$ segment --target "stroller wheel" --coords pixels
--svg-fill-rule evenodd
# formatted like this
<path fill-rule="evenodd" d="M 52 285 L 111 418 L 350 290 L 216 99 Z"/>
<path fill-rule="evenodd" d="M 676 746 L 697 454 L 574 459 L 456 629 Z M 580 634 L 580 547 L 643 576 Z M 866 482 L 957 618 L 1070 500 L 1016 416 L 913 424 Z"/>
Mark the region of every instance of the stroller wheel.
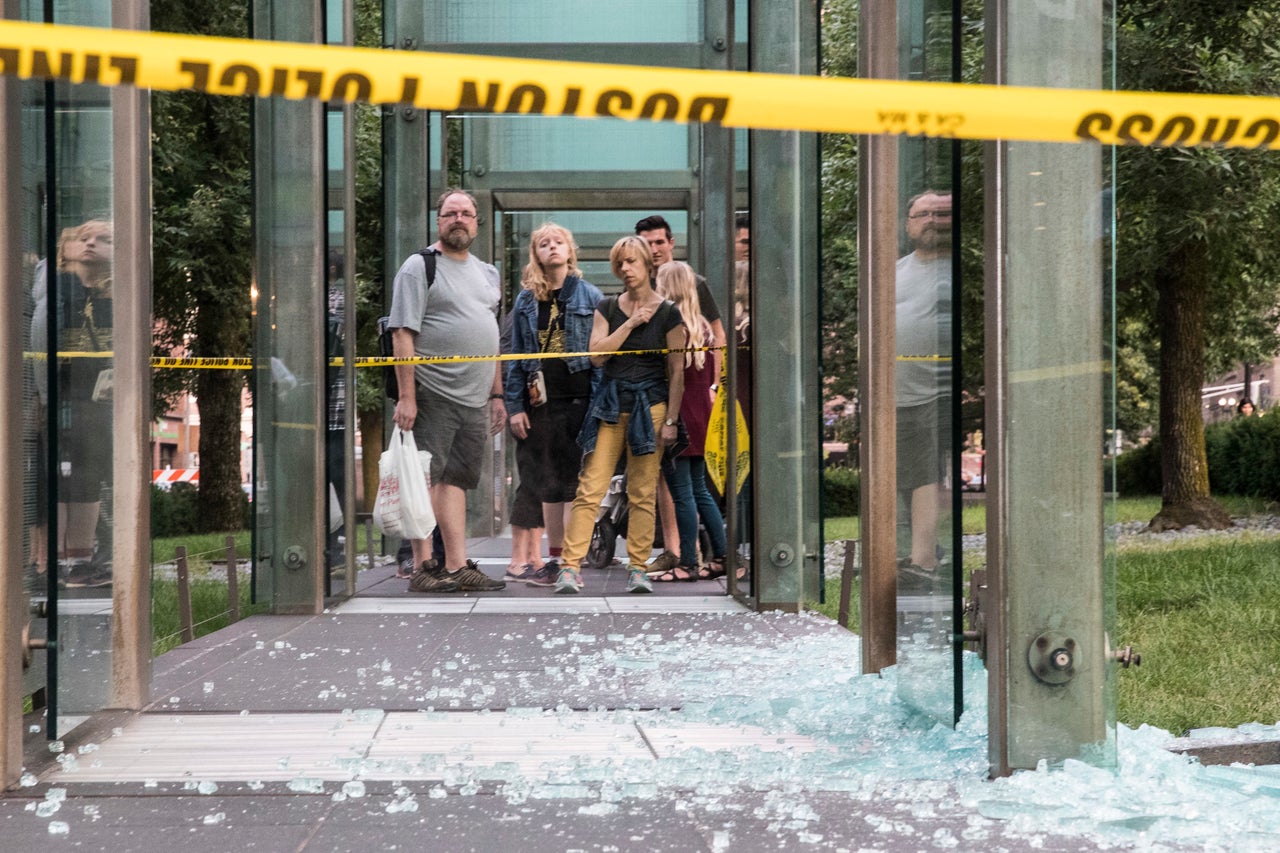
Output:
<path fill-rule="evenodd" d="M 583 562 L 583 566 L 594 569 L 603 569 L 608 567 L 612 561 L 616 549 L 617 533 L 613 520 L 606 516 L 597 521 L 594 528 L 588 551 Z"/>

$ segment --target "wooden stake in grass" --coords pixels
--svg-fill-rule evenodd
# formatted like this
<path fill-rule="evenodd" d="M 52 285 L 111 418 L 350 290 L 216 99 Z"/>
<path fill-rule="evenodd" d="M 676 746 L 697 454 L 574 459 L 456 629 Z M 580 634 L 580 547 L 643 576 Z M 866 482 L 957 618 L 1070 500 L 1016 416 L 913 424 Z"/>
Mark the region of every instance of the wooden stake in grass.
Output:
<path fill-rule="evenodd" d="M 229 608 L 231 621 L 235 622 L 240 620 L 240 609 L 238 589 L 238 578 L 237 563 L 234 537 L 229 535 L 226 538 L 226 560 Z"/>
<path fill-rule="evenodd" d="M 180 631 L 182 642 L 186 643 L 194 641 L 194 626 L 192 612 L 191 593 L 186 550 L 185 546 L 178 546 L 176 550 L 177 574 L 177 588 Z"/>

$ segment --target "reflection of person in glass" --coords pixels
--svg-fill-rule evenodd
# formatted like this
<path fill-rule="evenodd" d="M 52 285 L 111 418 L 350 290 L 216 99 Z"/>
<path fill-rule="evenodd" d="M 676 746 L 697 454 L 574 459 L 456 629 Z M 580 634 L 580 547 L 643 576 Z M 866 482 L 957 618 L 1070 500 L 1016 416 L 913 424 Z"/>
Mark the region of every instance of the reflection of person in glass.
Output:
<path fill-rule="evenodd" d="M 950 434 L 951 334 L 952 305 L 951 298 L 952 197 L 949 191 L 928 190 L 912 198 L 907 205 L 906 233 L 914 251 L 898 261 L 896 277 L 896 336 L 897 358 L 895 386 L 897 410 L 898 490 L 908 505 L 911 532 L 909 556 L 901 560 L 901 573 L 908 578 L 936 578 L 939 564 L 937 533 L 939 514 L 939 488 L 944 476 L 946 451 Z"/>
<path fill-rule="evenodd" d="M 47 436 L 49 387 L 46 362 L 29 362 L 31 388 L 36 395 L 26 410 L 25 425 L 29 450 L 28 457 L 34 483 L 34 516 L 29 532 L 28 582 L 30 591 L 37 592 L 43 590 L 45 583 L 39 576 L 47 571 L 48 539 L 47 497 L 48 491 Z M 48 299 L 49 261 L 42 258 L 35 265 L 31 295 L 32 306 L 30 320 L 30 349 L 37 354 L 48 351 Z M 55 270 L 62 270 L 69 261 L 78 261 L 81 253 L 78 226 L 62 229 L 56 251 Z"/>
<path fill-rule="evenodd" d="M 110 221 L 91 220 L 81 225 L 60 260 L 57 276 L 57 350 L 70 353 L 108 353 L 103 357 L 71 357 L 59 361 L 57 397 L 58 452 L 59 556 L 68 570 L 64 580 L 67 588 L 107 586 L 111 584 L 109 531 L 97 537 L 103 488 L 110 485 L 111 473 L 112 311 L 112 278 L 113 232 Z"/>

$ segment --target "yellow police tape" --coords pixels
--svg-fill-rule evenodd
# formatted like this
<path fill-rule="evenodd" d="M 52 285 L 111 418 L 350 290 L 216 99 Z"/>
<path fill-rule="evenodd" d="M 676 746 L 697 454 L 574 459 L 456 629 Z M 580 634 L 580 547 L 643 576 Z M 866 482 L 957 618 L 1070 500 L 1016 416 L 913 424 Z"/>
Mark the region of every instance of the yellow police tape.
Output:
<path fill-rule="evenodd" d="M 421 357 L 357 357 L 352 361 L 355 368 L 381 367 L 402 364 L 416 365 L 490 361 L 495 362 L 543 359 L 565 359 L 575 357 L 626 356 L 719 350 L 725 347 L 691 347 L 677 350 L 659 349 L 598 352 L 542 353 L 464 356 L 460 355 Z M 270 360 L 247 357 L 152 357 L 150 362 L 152 368 L 185 369 L 219 369 L 248 370 L 257 366 L 268 367 Z M 111 359 L 115 354 L 111 351 L 66 351 L 56 353 L 55 357 L 60 360 L 77 359 Z M 48 356 L 42 352 L 25 352 L 24 357 L 34 360 L 44 360 Z M 344 367 L 345 359 L 338 357 L 328 360 L 329 367 Z"/>
<path fill-rule="evenodd" d="M 1280 98 L 1098 91 L 827 78 L 741 72 L 582 63 L 189 36 L 7 21 L 0 23 L 0 75 L 139 87 L 165 91 L 194 90 L 223 95 L 249 95 L 406 105 L 432 110 L 617 118 L 650 121 L 699 122 L 749 128 L 868 134 L 901 134 L 937 137 L 1142 145 L 1201 145 L 1271 148 L 1280 141 Z"/>

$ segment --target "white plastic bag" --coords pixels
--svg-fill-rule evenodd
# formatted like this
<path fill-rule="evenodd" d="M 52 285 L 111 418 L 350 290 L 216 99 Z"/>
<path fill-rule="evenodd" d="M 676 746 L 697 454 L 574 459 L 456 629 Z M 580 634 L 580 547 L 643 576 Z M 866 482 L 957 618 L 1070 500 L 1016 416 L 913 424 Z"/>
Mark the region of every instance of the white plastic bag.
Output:
<path fill-rule="evenodd" d="M 329 533 L 336 533 L 342 526 L 344 521 L 343 510 L 336 491 L 334 484 L 330 482 L 328 488 Z"/>
<path fill-rule="evenodd" d="M 385 535 L 410 539 L 428 539 L 436 525 L 429 494 L 430 478 L 430 454 L 426 451 L 418 451 L 412 433 L 403 431 L 397 426 L 393 431 L 388 449 L 380 456 L 380 482 L 373 513 L 374 523 Z"/>

